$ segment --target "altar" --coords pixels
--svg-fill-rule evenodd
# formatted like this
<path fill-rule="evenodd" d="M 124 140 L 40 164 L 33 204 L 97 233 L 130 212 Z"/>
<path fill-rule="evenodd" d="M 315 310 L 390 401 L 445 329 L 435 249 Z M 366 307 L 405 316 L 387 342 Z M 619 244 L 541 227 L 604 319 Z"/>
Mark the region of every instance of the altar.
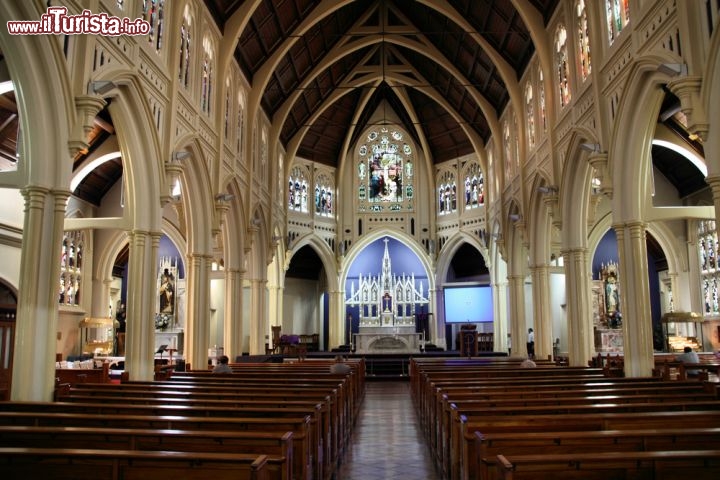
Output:
<path fill-rule="evenodd" d="M 416 333 L 414 327 L 360 327 L 360 333 L 353 334 L 353 346 L 356 353 L 364 354 L 371 353 L 419 353 L 424 343 L 424 333 Z"/>

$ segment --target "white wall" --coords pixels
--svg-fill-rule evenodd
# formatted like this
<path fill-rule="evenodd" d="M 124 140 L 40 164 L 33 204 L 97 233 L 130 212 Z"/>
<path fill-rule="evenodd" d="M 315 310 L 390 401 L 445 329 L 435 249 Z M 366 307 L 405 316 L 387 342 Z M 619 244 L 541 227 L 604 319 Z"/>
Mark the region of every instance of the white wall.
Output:
<path fill-rule="evenodd" d="M 19 190 L 16 189 L 0 188 L 0 225 L 5 224 L 17 228 L 22 228 L 24 221 L 24 200 Z"/>
<path fill-rule="evenodd" d="M 281 333 L 286 334 L 312 334 L 321 332 L 321 315 L 322 313 L 320 301 L 321 295 L 319 283 L 320 282 L 316 281 L 286 277 L 284 289 L 282 327 Z"/>

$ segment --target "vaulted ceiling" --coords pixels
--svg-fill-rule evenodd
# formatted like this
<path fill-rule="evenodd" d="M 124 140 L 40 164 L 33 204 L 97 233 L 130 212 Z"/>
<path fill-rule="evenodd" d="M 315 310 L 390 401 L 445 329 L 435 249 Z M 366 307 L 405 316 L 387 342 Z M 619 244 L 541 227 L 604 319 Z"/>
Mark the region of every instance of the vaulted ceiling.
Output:
<path fill-rule="evenodd" d="M 322 0 L 259 0 L 240 34 L 233 57 L 252 86 L 270 62 L 274 65 L 261 91 L 261 105 L 268 117 L 281 124 L 281 140 L 285 146 L 298 141 L 297 156 L 336 166 L 346 145 L 351 145 L 370 122 L 378 122 L 378 111 L 398 118 L 419 145 L 422 138 L 434 163 L 474 152 L 471 136 L 486 142 L 490 135 L 488 116 L 498 117 L 510 99 L 500 71 L 509 67 L 512 83 L 522 76 L 535 49 L 528 29 L 522 19 L 531 13 L 548 22 L 559 0 L 449 0 L 445 1 L 377 0 L 336 1 Z M 707 187 L 702 174 L 685 158 L 667 148 L 653 146 L 653 164 L 676 187 L 681 199 Z M 13 90 L 0 95 L 0 171 L 15 168 L 19 114 Z M 122 161 L 118 159 L 102 164 L 78 185 L 73 194 L 97 206 L 122 174 Z M 114 132 L 107 110 L 101 111 L 88 141 L 90 147 L 73 160 L 75 169 Z M 203 0 L 222 32 L 227 22 L 245 3 L 239 0 Z M 679 100 L 668 91 L 659 120 L 687 141 L 681 118 L 664 112 L 678 112 Z M 9 80 L 3 56 L 0 51 L 0 81 Z M 701 143 L 689 140 L 688 148 L 703 156 Z M 327 4 L 342 5 L 327 11 Z M 519 13 L 516 3 L 526 10 Z"/>
<path fill-rule="evenodd" d="M 265 80 L 261 104 L 267 115 L 275 121 L 282 116 L 281 140 L 286 146 L 301 137 L 297 156 L 336 166 L 345 145 L 351 145 L 370 122 L 379 122 L 377 112 L 390 116 L 390 108 L 417 143 L 425 139 L 432 160 L 437 163 L 473 152 L 479 141 L 487 141 L 491 134 L 488 116 L 498 117 L 509 101 L 508 89 L 501 73 L 503 63 L 513 74 L 513 82 L 522 76 L 535 49 L 529 31 L 512 0 L 451 0 L 439 2 L 398 0 L 360 0 L 348 2 L 330 2 L 319 0 L 261 0 L 239 36 L 234 58 L 252 85 L 272 61 L 272 72 Z M 242 4 L 239 0 L 204 0 L 221 31 Z M 557 5 L 558 0 L 530 0 L 523 5 L 547 21 Z M 329 11 L 328 3 L 337 7 Z"/>

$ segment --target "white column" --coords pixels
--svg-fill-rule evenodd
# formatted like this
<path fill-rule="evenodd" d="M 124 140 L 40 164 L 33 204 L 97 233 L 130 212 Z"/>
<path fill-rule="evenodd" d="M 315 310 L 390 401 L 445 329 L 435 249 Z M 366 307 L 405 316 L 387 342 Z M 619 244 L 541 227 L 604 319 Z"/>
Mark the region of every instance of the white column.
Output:
<path fill-rule="evenodd" d="M 242 271 L 234 269 L 225 269 L 225 306 L 224 329 L 224 353 L 233 359 L 242 354 L 242 325 L 242 308 L 243 304 Z"/>
<path fill-rule="evenodd" d="M 185 347 L 184 351 L 186 360 L 191 363 L 191 368 L 198 370 L 207 368 L 209 341 L 210 297 L 210 277 L 212 256 L 198 253 L 188 255 L 187 290 L 187 313 Z"/>
<path fill-rule="evenodd" d="M 524 276 L 520 275 L 508 275 L 509 284 L 510 306 L 510 322 L 511 344 L 511 352 L 513 357 L 527 357 L 527 333 L 525 315 Z"/>
<path fill-rule="evenodd" d="M 620 311 L 623 315 L 623 347 L 625 376 L 630 377 L 650 376 L 654 367 L 654 356 L 652 336 L 652 322 L 650 304 L 649 282 L 647 264 L 646 225 L 641 222 L 632 222 L 614 226 L 617 238 L 619 258 Z"/>
<path fill-rule="evenodd" d="M 570 366 L 587 366 L 594 353 L 594 345 L 592 325 L 592 313 L 590 301 L 590 281 L 588 269 L 588 258 L 587 249 L 582 247 L 575 247 L 561 252 L 564 257 L 567 303 L 568 333 L 568 353 Z"/>
<path fill-rule="evenodd" d="M 435 346 L 444 347 L 445 343 L 445 336 L 444 327 L 442 330 L 438 323 L 437 306 L 437 294 L 438 290 L 434 289 L 429 289 L 428 294 L 429 305 L 428 306 L 428 314 L 433 314 L 428 316 L 428 324 L 427 328 L 428 338 L 424 339 L 428 342 L 432 342 Z"/>
<path fill-rule="evenodd" d="M 270 285 L 268 288 L 268 295 L 269 299 L 268 304 L 269 309 L 268 313 L 269 323 L 270 326 L 282 326 L 283 306 L 283 287 L 276 285 Z"/>
<path fill-rule="evenodd" d="M 126 312 L 127 312 L 125 364 L 130 380 L 148 381 L 154 379 L 155 324 L 154 319 L 156 309 L 158 292 L 156 283 L 159 245 L 161 234 L 136 230 L 129 233 L 128 286 Z"/>
<path fill-rule="evenodd" d="M 20 401 L 51 401 L 53 397 L 55 372 L 56 335 L 58 312 L 58 285 L 60 273 L 59 258 L 63 234 L 65 208 L 69 192 L 49 190 L 38 186 L 30 186 L 21 190 L 25 200 L 25 214 L 22 241 L 13 365 L 11 400 Z"/>
<path fill-rule="evenodd" d="M 264 354 L 266 341 L 265 336 L 268 335 L 267 341 L 270 342 L 268 322 L 266 315 L 266 280 L 262 279 L 251 279 L 251 286 L 250 331 L 250 354 L 255 355 Z"/>
<path fill-rule="evenodd" d="M 507 340 L 507 310 L 508 286 L 507 282 L 498 282 L 493 285 L 493 296 L 494 312 L 493 329 L 494 333 L 493 338 L 493 350 L 496 352 L 507 352 L 509 346 Z"/>
<path fill-rule="evenodd" d="M 344 341 L 347 337 L 346 332 L 347 324 L 344 314 L 344 292 L 338 291 L 329 291 L 328 306 L 328 324 L 329 328 L 328 337 L 328 348 L 334 348 L 345 343 Z"/>
<path fill-rule="evenodd" d="M 549 280 L 548 265 L 536 265 L 531 268 L 533 295 L 533 309 L 535 341 L 535 356 L 539 359 L 545 359 L 553 353 L 552 346 L 553 342 L 552 325 L 550 309 Z"/>

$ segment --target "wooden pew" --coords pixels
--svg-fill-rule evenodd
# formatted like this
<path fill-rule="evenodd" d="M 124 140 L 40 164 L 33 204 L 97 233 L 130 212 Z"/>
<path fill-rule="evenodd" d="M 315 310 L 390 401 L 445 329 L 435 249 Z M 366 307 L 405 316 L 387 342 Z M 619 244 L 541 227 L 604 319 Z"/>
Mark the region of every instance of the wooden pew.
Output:
<path fill-rule="evenodd" d="M 564 432 L 545 432 L 495 433 L 483 434 L 475 431 L 475 452 L 470 457 L 469 472 L 464 478 L 483 480 L 492 479 L 498 455 L 509 456 L 535 454 L 583 453 L 587 452 L 618 451 L 687 450 L 720 449 L 720 428 L 676 428 L 666 429 L 613 430 L 581 432 L 576 431 Z"/>
<path fill-rule="evenodd" d="M 454 456 L 447 460 L 450 464 L 444 468 L 455 473 L 453 478 L 468 478 L 470 465 L 477 462 L 478 458 L 470 458 L 476 450 L 477 434 L 488 435 L 497 433 L 522 435 L 549 432 L 578 432 L 585 433 L 593 431 L 624 430 L 646 430 L 708 428 L 720 428 L 720 410 L 701 411 L 665 411 L 631 412 L 587 414 L 541 415 L 529 414 L 487 416 L 480 418 L 469 419 L 465 417 L 461 418 L 461 443 L 453 446 L 450 451 L 459 453 L 460 457 Z"/>
<path fill-rule="evenodd" d="M 270 480 L 278 477 L 272 474 L 265 455 L 191 452 L 146 451 L 54 448 L 24 448 L 2 447 L 0 451 L 0 469 L 4 480 L 26 480 L 30 478 L 64 478 L 78 480 L 114 479 L 169 478 L 206 478 L 216 480 Z"/>
<path fill-rule="evenodd" d="M 289 431 L 293 433 L 293 478 L 306 479 L 318 478 L 318 473 L 314 469 L 314 463 L 310 440 L 310 429 L 311 419 L 309 415 L 285 418 L 260 418 L 216 417 L 192 417 L 177 415 L 160 416 L 146 415 L 120 415 L 96 414 L 38 411 L 17 412 L 3 410 L 4 404 L 0 408 L 0 425 L 33 426 L 93 427 L 102 428 L 122 428 L 164 430 L 192 430 L 222 432 L 273 432 L 284 433 Z"/>
<path fill-rule="evenodd" d="M 80 368 L 57 368 L 55 371 L 56 384 L 94 383 L 110 383 L 109 370 L 109 364 L 103 363 L 101 368 L 86 369 Z"/>
<path fill-rule="evenodd" d="M 497 474 L 494 478 L 505 480 L 548 480 L 581 478 L 590 480 L 637 479 L 659 479 L 670 480 L 674 479 L 713 480 L 720 476 L 720 450 L 695 450 L 681 451 L 606 452 L 594 452 L 548 455 L 515 455 L 509 456 L 499 455 L 497 459 Z"/>
<path fill-rule="evenodd" d="M 316 467 L 321 471 L 331 467 L 330 462 L 336 450 L 332 448 L 333 443 L 331 419 L 328 398 L 312 400 L 278 400 L 257 398 L 248 400 L 239 398 L 231 399 L 210 399 L 145 397 L 117 396 L 107 395 L 103 396 L 95 395 L 70 395 L 62 398 L 64 402 L 86 405 L 103 405 L 121 404 L 125 406 L 177 407 L 186 415 L 189 408 L 198 408 L 208 413 L 208 415 L 218 412 L 224 416 L 229 416 L 231 411 L 235 411 L 247 413 L 248 409 L 291 409 L 297 412 L 318 412 L 317 426 L 320 433 L 317 460 L 325 463 Z M 272 411 L 268 416 L 275 416 L 276 412 Z"/>
<path fill-rule="evenodd" d="M 260 454 L 266 455 L 272 470 L 278 473 L 272 477 L 282 480 L 289 480 L 293 478 L 292 465 L 293 460 L 292 441 L 292 432 L 277 433 L 263 432 L 191 431 L 185 430 L 73 427 L 0 426 L 0 447 L 95 449 L 197 452 Z"/>
<path fill-rule="evenodd" d="M 170 388 L 161 381 L 154 384 L 141 386 L 132 384 L 81 384 L 70 389 L 57 400 L 63 401 L 98 402 L 118 402 L 141 403 L 146 399 L 149 403 L 240 406 L 258 405 L 262 403 L 292 406 L 306 405 L 310 402 L 323 404 L 324 428 L 330 432 L 328 441 L 323 444 L 326 468 L 332 468 L 339 460 L 340 452 L 345 440 L 344 426 L 340 420 L 340 409 L 337 403 L 337 391 L 323 388 L 315 389 L 291 388 L 262 391 L 247 386 L 225 387 L 209 389 Z"/>

